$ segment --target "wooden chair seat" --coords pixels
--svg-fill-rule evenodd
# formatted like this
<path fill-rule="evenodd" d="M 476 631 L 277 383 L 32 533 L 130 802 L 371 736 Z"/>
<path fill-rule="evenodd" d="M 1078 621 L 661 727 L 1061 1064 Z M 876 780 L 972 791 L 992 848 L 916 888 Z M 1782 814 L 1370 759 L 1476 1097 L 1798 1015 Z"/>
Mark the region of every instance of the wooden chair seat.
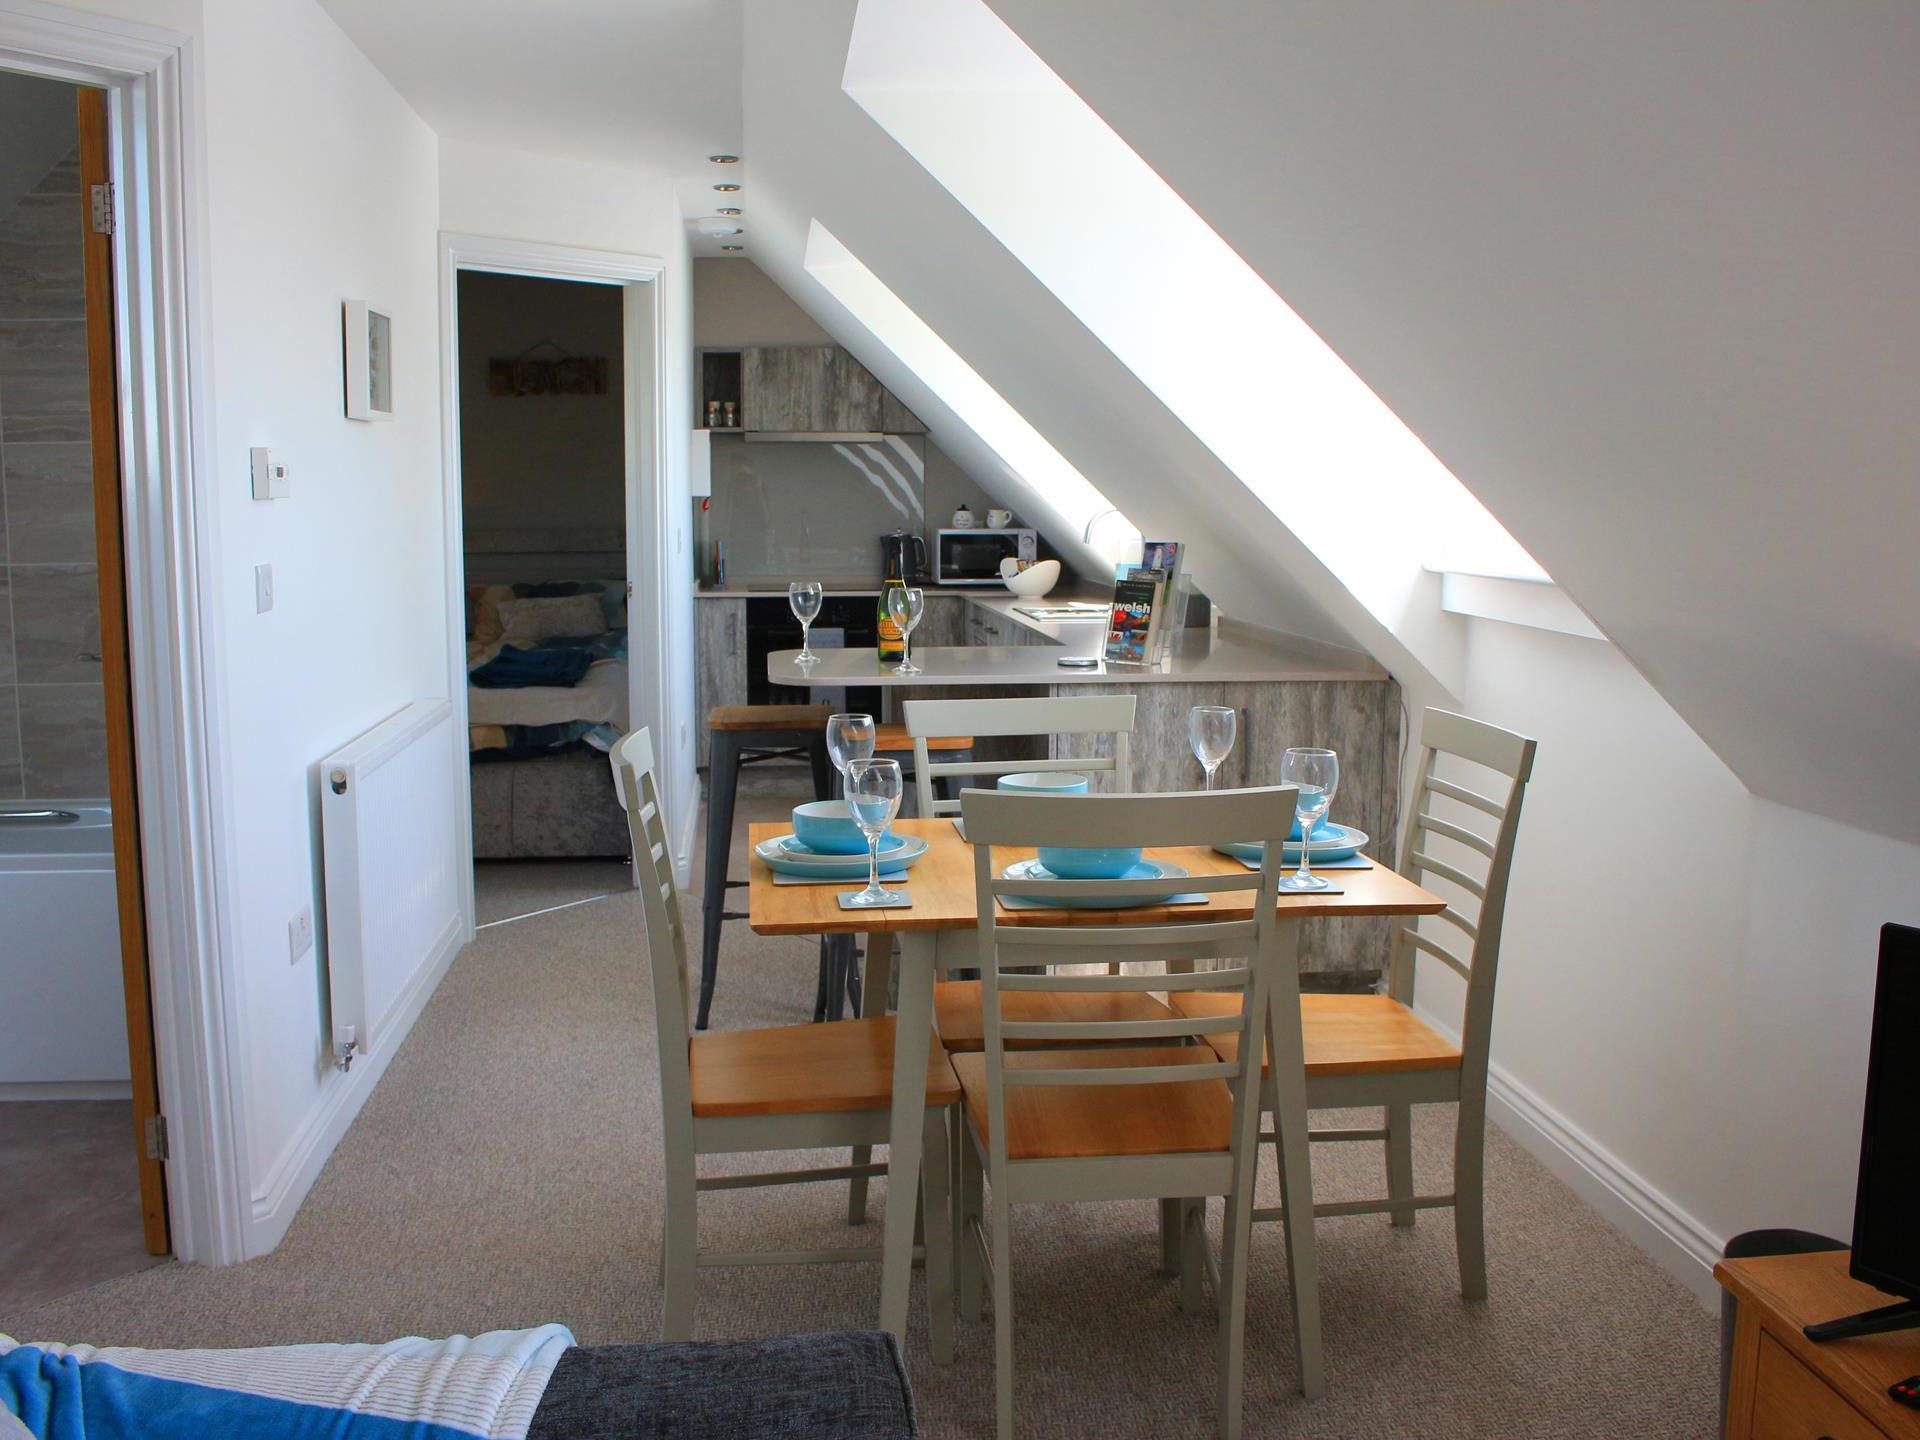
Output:
<path fill-rule="evenodd" d="M 1306 1072 L 1310 1077 L 1459 1068 L 1462 1050 L 1419 1019 L 1411 1009 L 1385 995 L 1305 994 L 1300 997 Z M 1172 1007 L 1185 1017 L 1239 1013 L 1240 996 L 1205 992 L 1186 992 L 1172 996 Z M 1236 1057 L 1239 1037 L 1229 1033 L 1205 1038 L 1224 1059 Z M 1263 1056 L 1262 1075 L 1270 1069 Z"/>
<path fill-rule="evenodd" d="M 696 1117 L 781 1115 L 890 1109 L 892 1103 L 895 1021 L 891 1016 L 762 1029 L 709 1032 L 693 1036 L 690 1051 L 692 1110 Z M 946 1054 L 936 1035 L 928 1060 L 927 1105 L 936 1107 L 954 1104 L 961 1091 Z"/>
<path fill-rule="evenodd" d="M 1225 1152 L 1231 1146 L 1232 1094 L 1225 1080 L 1129 1085 L 1008 1085 L 1005 1092 L 1010 1161 Z M 1185 1046 L 1008 1052 L 1006 1068 L 1094 1068 L 1214 1063 L 1215 1055 L 1204 1046 Z M 969 1117 L 985 1147 L 991 1144 L 987 1087 L 988 1061 L 983 1053 L 963 1053 L 952 1058 Z"/>
<path fill-rule="evenodd" d="M 708 730 L 734 732 L 815 729 L 824 730 L 827 721 L 834 712 L 833 707 L 825 705 L 765 704 L 715 707 L 709 711 Z"/>
<path fill-rule="evenodd" d="M 911 751 L 914 743 L 904 724 L 881 724 L 876 727 L 875 754 L 890 754 Z M 974 746 L 974 736 L 931 737 L 927 739 L 928 750 L 936 752 L 951 752 L 969 750 Z"/>
<path fill-rule="evenodd" d="M 1176 1013 L 1152 993 L 1137 991 L 1090 992 L 1026 991 L 1005 990 L 1001 996 L 1003 1019 L 1014 1022 L 1128 1022 L 1174 1019 Z M 985 1046 L 981 981 L 950 981 L 935 984 L 935 1012 L 940 1040 L 950 1052 L 980 1052 Z M 1060 1042 L 1029 1039 L 1010 1039 L 1006 1043 L 1008 1050 L 1057 1049 Z M 1074 1044 L 1084 1046 L 1092 1042 L 1078 1041 Z"/>

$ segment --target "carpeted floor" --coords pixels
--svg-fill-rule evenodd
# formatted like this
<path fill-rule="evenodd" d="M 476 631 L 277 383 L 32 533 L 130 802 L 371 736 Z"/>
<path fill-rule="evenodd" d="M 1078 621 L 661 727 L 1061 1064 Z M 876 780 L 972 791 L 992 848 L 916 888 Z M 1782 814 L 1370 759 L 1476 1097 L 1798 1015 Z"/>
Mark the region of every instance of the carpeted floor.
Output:
<path fill-rule="evenodd" d="M 585 1342 L 646 1340 L 655 1332 L 659 1128 L 636 896 L 626 893 L 489 928 L 456 963 L 274 1255 L 222 1271 L 167 1264 L 0 1320 L 13 1335 L 163 1346 L 214 1346 L 427 1335 L 563 1321 Z M 1378 1217 L 1325 1221 L 1319 1227 L 1330 1395 L 1309 1405 L 1295 1394 L 1286 1286 L 1277 1227 L 1256 1227 L 1249 1332 L 1249 1435 L 1317 1436 L 1704 1437 L 1714 1428 L 1717 1355 L 1714 1322 L 1698 1303 L 1500 1133 L 1493 1133 L 1488 1168 L 1492 1300 L 1477 1306 L 1459 1300 L 1450 1225 L 1443 1214 L 1397 1232 Z M 1211 1434 L 1215 1369 L 1211 1323 L 1180 1313 L 1171 1283 L 1159 1274 L 1156 1217 L 1146 1205 L 1026 1208 L 1016 1213 L 1015 1260 L 1021 1435 L 1155 1437 Z M 721 1336 L 871 1326 L 877 1298 L 876 1266 L 705 1272 L 699 1333 Z M 703 1196 L 703 1238 L 726 1248 L 878 1242 L 879 1226 L 847 1227 L 842 1186 L 817 1186 Z M 794 1023 L 811 1016 L 816 950 L 807 941 L 759 939 L 730 924 L 715 1020 L 726 1027 Z M 960 1324 L 956 1364 L 930 1364 L 918 1288 L 908 1357 L 925 1432 L 933 1437 L 991 1435 L 991 1327 Z M 1321 1195 L 1336 1198 L 1376 1188 L 1380 1164 L 1369 1146 L 1331 1146 L 1315 1157 Z M 1449 1113 L 1422 1111 L 1415 1160 L 1423 1183 L 1445 1183 Z M 786 803 L 765 794 L 740 817 Z"/>

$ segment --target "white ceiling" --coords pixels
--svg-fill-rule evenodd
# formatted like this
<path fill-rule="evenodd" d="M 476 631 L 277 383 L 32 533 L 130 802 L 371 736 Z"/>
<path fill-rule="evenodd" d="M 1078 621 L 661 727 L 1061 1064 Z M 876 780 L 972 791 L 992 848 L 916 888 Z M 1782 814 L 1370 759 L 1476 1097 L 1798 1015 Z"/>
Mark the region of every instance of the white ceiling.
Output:
<path fill-rule="evenodd" d="M 345 0 L 320 0 L 329 14 L 441 136 L 673 177 L 697 255 L 719 255 L 722 240 L 705 234 L 706 224 L 751 224 L 750 191 L 728 198 L 710 189 L 716 181 L 745 181 L 746 164 L 722 167 L 706 161 L 711 153 L 740 153 L 741 0 Z M 748 216 L 728 223 L 714 212 L 736 203 Z"/>

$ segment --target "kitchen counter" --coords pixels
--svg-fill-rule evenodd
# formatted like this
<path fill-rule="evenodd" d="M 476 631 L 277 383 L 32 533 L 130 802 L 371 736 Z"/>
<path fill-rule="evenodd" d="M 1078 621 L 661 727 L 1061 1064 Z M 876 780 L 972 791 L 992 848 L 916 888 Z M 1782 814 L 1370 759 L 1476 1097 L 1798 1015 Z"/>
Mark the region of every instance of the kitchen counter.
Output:
<path fill-rule="evenodd" d="M 723 588 L 695 586 L 694 594 L 697 599 L 785 598 L 787 591 L 785 583 L 768 582 L 765 586 L 730 585 Z M 927 593 L 977 599 L 986 597 L 1013 598 L 1002 588 L 961 585 L 943 586 L 924 581 L 921 586 Z M 879 596 L 881 588 L 877 583 L 869 587 L 828 585 L 822 588 L 825 596 Z"/>
<path fill-rule="evenodd" d="M 1028 602 L 1003 594 L 987 602 L 1052 643 L 1005 646 L 914 646 L 913 657 L 920 674 L 900 675 L 872 649 L 820 650 L 820 660 L 802 670 L 795 649 L 776 652 L 767 657 L 768 677 L 778 684 L 799 687 L 838 687 L 852 685 L 895 687 L 1130 685 L 1320 681 L 1386 681 L 1387 672 L 1367 656 L 1223 620 L 1216 631 L 1194 629 L 1180 632 L 1169 658 L 1156 668 L 1101 664 L 1091 669 L 1066 668 L 1055 663 L 1060 654 L 1093 655 L 1100 650 L 1106 630 L 1102 621 L 1044 624 L 1017 613 L 1014 607 Z"/>

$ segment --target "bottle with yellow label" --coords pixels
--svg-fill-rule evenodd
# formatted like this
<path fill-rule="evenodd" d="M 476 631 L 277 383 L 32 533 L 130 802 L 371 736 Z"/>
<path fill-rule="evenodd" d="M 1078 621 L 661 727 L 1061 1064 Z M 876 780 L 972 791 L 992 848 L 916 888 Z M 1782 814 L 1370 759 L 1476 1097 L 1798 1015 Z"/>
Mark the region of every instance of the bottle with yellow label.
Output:
<path fill-rule="evenodd" d="M 904 587 L 904 579 L 890 567 L 888 575 L 883 580 L 878 601 L 876 630 L 879 661 L 898 663 L 904 658 L 905 645 L 903 631 L 891 615 L 888 600 L 891 591 Z"/>

